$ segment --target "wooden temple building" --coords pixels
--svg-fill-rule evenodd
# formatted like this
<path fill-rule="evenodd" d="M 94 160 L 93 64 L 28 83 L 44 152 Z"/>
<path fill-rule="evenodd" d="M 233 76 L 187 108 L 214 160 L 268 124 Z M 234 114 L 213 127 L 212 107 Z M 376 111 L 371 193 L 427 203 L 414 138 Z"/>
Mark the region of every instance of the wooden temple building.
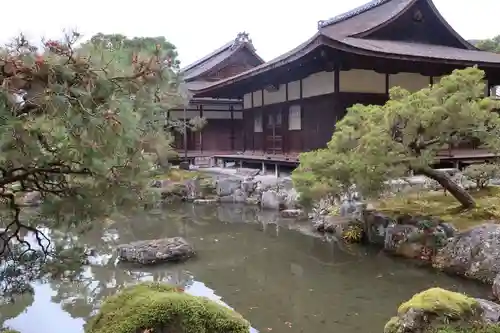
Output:
<path fill-rule="evenodd" d="M 205 156 L 215 152 L 229 152 L 243 149 L 243 136 L 239 134 L 243 131 L 243 104 L 241 98 L 221 98 L 215 99 L 208 97 L 192 98 L 189 105 L 186 109 L 178 109 L 170 110 L 166 116 L 170 119 L 190 119 L 197 116 L 206 119 L 207 123 L 201 131 L 187 131 L 187 148 L 190 156 Z M 252 43 L 247 33 L 238 33 L 236 38 L 209 54 L 181 70 L 181 74 L 188 90 L 193 91 L 200 90 L 229 77 L 239 74 L 264 63 L 263 59 L 258 56 Z M 182 133 L 175 133 L 174 147 L 179 151 L 184 151 L 184 138 Z"/>
<path fill-rule="evenodd" d="M 491 88 L 500 85 L 500 55 L 478 50 L 458 34 L 439 13 L 431 0 L 374 0 L 362 6 L 327 20 L 318 22 L 317 33 L 295 49 L 263 64 L 248 45 L 241 53 L 241 58 L 245 58 L 250 69 L 238 73 L 234 70 L 229 77 L 203 81 L 201 85 L 192 87 L 196 100 L 210 98 L 215 101 L 242 101 L 242 110 L 238 114 L 237 124 L 226 126 L 234 129 L 231 138 L 224 130 L 210 135 L 212 143 L 203 143 L 212 148 L 230 148 L 233 152 L 215 157 L 229 160 L 296 165 L 298 153 L 322 147 L 330 140 L 337 121 L 345 115 L 346 109 L 356 103 L 371 104 L 384 104 L 388 99 L 389 88 L 399 86 L 411 91 L 416 91 L 436 82 L 443 76 L 451 73 L 454 69 L 477 65 L 486 72 L 487 87 Z M 450 150 L 442 156 L 446 160 L 485 158 L 489 155 L 471 149 L 455 151 Z M 242 63 L 238 62 L 238 71 L 244 67 Z M 208 70 L 211 75 L 221 72 Z"/>

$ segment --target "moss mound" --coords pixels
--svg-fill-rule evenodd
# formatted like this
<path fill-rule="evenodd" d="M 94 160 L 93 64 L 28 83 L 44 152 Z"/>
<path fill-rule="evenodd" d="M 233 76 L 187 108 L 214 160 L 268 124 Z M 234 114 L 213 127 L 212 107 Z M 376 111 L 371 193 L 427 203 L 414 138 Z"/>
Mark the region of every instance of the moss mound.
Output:
<path fill-rule="evenodd" d="M 121 292 L 106 299 L 97 315 L 91 319 L 86 328 L 86 333 L 134 333 L 146 331 L 155 332 L 196 333 L 248 333 L 250 328 L 249 323 L 234 311 L 205 298 L 188 295 L 178 288 L 169 285 L 156 283 L 143 283 L 125 289 Z"/>
<path fill-rule="evenodd" d="M 460 293 L 450 291 L 439 288 L 432 288 L 415 295 L 408 301 L 400 305 L 398 310 L 398 314 L 403 314 L 412 309 L 421 310 L 427 313 L 434 314 L 440 316 L 445 316 L 449 318 L 462 318 L 465 316 L 474 315 L 479 308 L 478 302 L 474 299 Z"/>
<path fill-rule="evenodd" d="M 483 311 L 480 304 L 475 299 L 459 293 L 446 290 L 439 288 L 432 288 L 415 295 L 409 300 L 400 305 L 397 316 L 390 319 L 384 327 L 384 333 L 414 333 L 418 332 L 447 333 L 453 333 L 456 331 L 446 331 L 446 328 L 450 330 L 454 327 L 473 327 L 478 321 Z M 476 331 L 480 333 L 484 331 Z"/>

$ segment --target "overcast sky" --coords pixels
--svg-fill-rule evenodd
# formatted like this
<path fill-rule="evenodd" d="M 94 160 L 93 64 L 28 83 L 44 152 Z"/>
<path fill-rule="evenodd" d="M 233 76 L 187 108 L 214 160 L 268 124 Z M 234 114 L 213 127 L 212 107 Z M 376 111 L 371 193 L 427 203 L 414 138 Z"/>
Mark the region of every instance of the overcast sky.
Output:
<path fill-rule="evenodd" d="M 179 1 L 157 0 L 130 1 L 106 0 L 65 1 L 60 0 L 23 0 L 21 10 L 13 10 L 11 15 L 3 13 L 0 23 L 0 41 L 4 42 L 21 32 L 25 33 L 31 38 L 53 38 L 61 35 L 61 31 L 75 29 L 89 37 L 98 32 L 109 33 L 119 33 L 129 36 L 155 36 L 162 35 L 177 46 L 183 67 L 231 40 L 241 31 L 249 32 L 257 51 L 265 60 L 269 60 L 297 46 L 315 33 L 318 20 L 324 20 L 367 2 L 367 0 L 254 0 L 250 1 L 226 0 L 183 0 Z M 500 0 L 434 0 L 436 6 L 452 26 L 466 39 L 479 38 L 489 38 L 500 33 L 499 17 L 500 7 Z"/>

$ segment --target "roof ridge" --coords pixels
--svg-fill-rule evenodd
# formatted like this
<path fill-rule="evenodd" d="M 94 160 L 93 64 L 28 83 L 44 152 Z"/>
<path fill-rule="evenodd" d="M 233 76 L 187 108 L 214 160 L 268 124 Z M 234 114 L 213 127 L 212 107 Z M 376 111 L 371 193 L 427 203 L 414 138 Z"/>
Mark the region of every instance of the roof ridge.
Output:
<path fill-rule="evenodd" d="M 372 0 L 368 2 L 351 10 L 335 16 L 331 18 L 326 20 L 322 20 L 318 21 L 317 26 L 318 24 L 318 30 L 325 27 L 341 22 L 363 13 L 393 0 Z"/>
<path fill-rule="evenodd" d="M 255 52 L 255 48 L 253 45 L 252 41 L 249 37 L 249 33 L 244 31 L 238 33 L 236 37 L 232 40 L 201 58 L 190 64 L 180 70 L 181 73 L 193 69 L 193 68 L 202 64 L 221 53 L 229 49 L 234 49 L 240 45 L 246 44 Z"/>

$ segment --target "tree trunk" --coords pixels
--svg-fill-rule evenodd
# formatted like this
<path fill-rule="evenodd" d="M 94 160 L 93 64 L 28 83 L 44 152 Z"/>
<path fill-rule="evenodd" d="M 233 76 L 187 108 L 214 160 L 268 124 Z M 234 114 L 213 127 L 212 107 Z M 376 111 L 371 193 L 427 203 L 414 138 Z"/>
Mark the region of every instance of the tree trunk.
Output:
<path fill-rule="evenodd" d="M 415 170 L 424 175 L 436 181 L 446 190 L 460 202 L 463 208 L 472 208 L 476 206 L 475 200 L 464 188 L 460 187 L 457 183 L 453 181 L 449 175 L 444 172 L 428 167 Z"/>

